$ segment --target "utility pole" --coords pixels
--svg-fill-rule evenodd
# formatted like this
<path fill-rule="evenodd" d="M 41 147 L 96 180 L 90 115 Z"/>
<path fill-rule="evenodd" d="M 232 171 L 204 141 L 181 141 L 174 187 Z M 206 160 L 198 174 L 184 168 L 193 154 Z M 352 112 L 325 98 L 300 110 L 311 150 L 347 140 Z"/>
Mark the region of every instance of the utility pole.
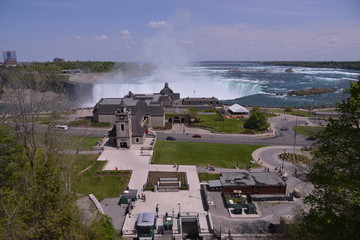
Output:
<path fill-rule="evenodd" d="M 281 172 L 283 175 L 284 171 L 284 161 L 285 157 L 286 149 L 283 149 L 284 153 L 284 155 L 282 159 L 282 163 Z"/>
<path fill-rule="evenodd" d="M 300 109 L 298 106 L 298 112 L 296 116 L 296 121 L 294 135 L 294 142 L 293 149 L 293 153 L 295 153 L 296 140 L 297 132 L 296 133 L 298 120 L 299 110 Z"/>

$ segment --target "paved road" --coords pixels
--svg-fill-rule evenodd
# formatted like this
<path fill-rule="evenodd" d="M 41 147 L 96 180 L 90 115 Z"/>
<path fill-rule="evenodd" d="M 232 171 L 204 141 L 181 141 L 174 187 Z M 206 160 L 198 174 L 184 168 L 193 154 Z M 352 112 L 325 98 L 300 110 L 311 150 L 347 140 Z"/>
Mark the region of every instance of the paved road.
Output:
<path fill-rule="evenodd" d="M 289 153 L 299 153 L 300 151 L 300 147 L 295 147 L 295 148 L 287 146 L 271 146 L 255 150 L 252 154 L 253 159 L 258 160 L 260 159 L 260 163 L 265 167 L 267 167 L 271 169 L 271 170 L 278 169 L 282 169 L 282 167 L 284 171 L 289 174 L 295 172 L 295 170 L 299 168 L 295 165 L 291 163 L 284 161 L 280 160 L 278 156 L 282 153 L 286 152 Z"/>
<path fill-rule="evenodd" d="M 290 146 L 294 145 L 295 135 L 293 131 L 289 130 L 287 131 L 279 131 L 277 136 L 275 135 L 270 135 L 252 136 L 237 134 L 215 134 L 209 133 L 205 134 L 201 134 L 201 138 L 192 138 L 193 134 L 189 133 L 163 132 L 157 132 L 157 140 L 165 140 L 169 136 L 175 137 L 176 141 L 197 142 L 219 143 L 234 144 L 257 145 L 285 145 Z M 296 146 L 306 146 L 311 144 L 311 142 L 307 141 L 304 136 L 297 134 L 295 142 Z"/>
<path fill-rule="evenodd" d="M 181 125 L 177 127 L 175 125 L 172 130 L 166 131 L 157 131 L 157 140 L 165 140 L 167 136 L 171 136 L 175 137 L 177 141 L 196 142 L 221 143 L 232 144 L 259 145 L 267 145 L 306 146 L 312 143 L 309 141 L 305 140 L 305 136 L 298 134 L 291 130 L 291 128 L 297 124 L 299 125 L 311 122 L 306 118 L 280 114 L 280 116 L 269 118 L 269 121 L 273 130 L 276 134 L 267 134 L 252 136 L 254 135 L 232 134 L 226 134 L 210 133 L 209 131 L 192 128 L 188 128 Z M 70 128 L 67 132 L 68 134 L 78 136 L 101 137 L 108 134 L 109 129 L 103 128 Z M 192 138 L 193 133 L 201 133 L 202 138 Z M 42 131 L 47 127 L 42 125 L 37 125 L 37 130 Z M 279 131 L 283 127 L 288 127 L 290 130 L 284 131 Z"/>

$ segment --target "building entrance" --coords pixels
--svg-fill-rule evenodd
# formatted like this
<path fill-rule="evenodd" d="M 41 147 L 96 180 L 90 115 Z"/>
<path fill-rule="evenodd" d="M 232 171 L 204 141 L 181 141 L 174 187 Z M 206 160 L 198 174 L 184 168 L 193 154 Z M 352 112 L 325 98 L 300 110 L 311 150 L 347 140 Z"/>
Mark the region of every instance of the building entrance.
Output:
<path fill-rule="evenodd" d="M 181 223 L 183 236 L 186 235 L 184 236 L 188 239 L 199 239 L 199 234 L 198 227 L 199 229 L 198 223 L 198 219 L 195 217 L 181 217 Z"/>

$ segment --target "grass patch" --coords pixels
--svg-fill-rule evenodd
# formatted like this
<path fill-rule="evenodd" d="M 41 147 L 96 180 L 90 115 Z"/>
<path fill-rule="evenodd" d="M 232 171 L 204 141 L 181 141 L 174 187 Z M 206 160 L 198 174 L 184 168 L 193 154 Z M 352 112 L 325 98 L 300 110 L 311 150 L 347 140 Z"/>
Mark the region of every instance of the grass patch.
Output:
<path fill-rule="evenodd" d="M 336 108 L 333 108 L 329 109 L 317 109 L 316 112 L 337 112 L 337 109 Z"/>
<path fill-rule="evenodd" d="M 67 132 L 59 130 L 61 131 L 55 131 L 53 135 L 50 136 L 54 139 L 54 143 L 62 150 L 78 150 L 76 149 L 85 150 L 93 150 L 92 146 L 96 146 L 97 142 L 101 141 L 101 138 L 97 137 L 93 137 L 75 136 L 69 135 Z M 42 134 L 37 134 L 35 135 L 37 142 L 38 140 L 39 144 L 44 144 L 44 135 Z"/>
<path fill-rule="evenodd" d="M 101 138 L 97 137 L 92 137 L 74 136 L 62 134 L 57 134 L 56 137 L 61 141 L 65 143 L 65 149 L 70 150 L 77 150 L 77 148 L 80 148 L 82 150 L 91 150 L 94 148 L 91 148 L 97 144 L 97 142 L 101 141 Z"/>
<path fill-rule="evenodd" d="M 199 117 L 201 122 L 194 124 L 196 126 L 201 126 L 206 128 L 214 132 L 235 133 L 240 133 L 244 131 L 243 125 L 245 120 L 241 119 L 222 119 L 220 115 L 216 114 L 217 115 L 200 115 L 199 114 L 198 119 Z"/>
<path fill-rule="evenodd" d="M 220 178 L 221 174 L 219 173 L 209 173 L 205 172 L 203 173 L 198 173 L 198 177 L 200 182 L 203 182 L 211 180 L 218 180 Z"/>
<path fill-rule="evenodd" d="M 316 137 L 317 134 L 321 132 L 324 128 L 325 127 L 317 126 L 295 126 L 291 129 L 294 131 L 298 133 L 299 134 L 310 137 Z"/>
<path fill-rule="evenodd" d="M 250 165 L 250 167 L 256 167 L 259 165 L 250 163 L 252 151 L 264 146 L 258 145 L 250 145 L 228 144 L 213 143 L 191 142 L 158 141 L 156 141 L 152 162 L 158 164 L 174 164 L 174 163 L 182 165 L 195 165 L 200 166 L 209 164 L 215 167 L 232 168 L 237 166 L 240 168 L 245 168 Z"/>
<path fill-rule="evenodd" d="M 110 126 L 110 124 L 108 123 L 102 123 L 94 122 L 90 120 L 86 119 L 77 119 L 79 120 L 69 122 L 69 125 L 72 127 L 92 127 L 109 128 Z"/>
<path fill-rule="evenodd" d="M 305 110 L 299 110 L 295 109 L 290 112 L 288 112 L 282 109 L 269 109 L 266 111 L 277 113 L 287 114 L 296 116 L 307 117 L 311 117 L 313 116 L 312 112 Z M 264 110 L 266 110 L 265 108 Z"/>
<path fill-rule="evenodd" d="M 102 162 L 96 161 L 98 155 L 78 155 L 75 161 L 74 168 L 73 187 L 76 192 L 88 195 L 90 193 L 94 194 L 99 201 L 101 201 L 106 198 L 110 198 L 117 197 L 124 191 L 127 185 L 129 180 L 129 176 L 97 176 L 96 173 L 98 166 L 102 164 Z M 91 168 L 79 175 L 78 173 L 83 170 L 89 166 L 93 166 Z"/>
<path fill-rule="evenodd" d="M 78 137 L 80 138 L 84 138 L 79 140 L 83 142 L 81 142 L 81 149 L 84 150 L 92 150 L 92 147 L 96 145 L 99 140 L 100 142 L 101 138 L 97 137 Z M 77 136 L 72 136 L 72 138 L 77 138 Z"/>

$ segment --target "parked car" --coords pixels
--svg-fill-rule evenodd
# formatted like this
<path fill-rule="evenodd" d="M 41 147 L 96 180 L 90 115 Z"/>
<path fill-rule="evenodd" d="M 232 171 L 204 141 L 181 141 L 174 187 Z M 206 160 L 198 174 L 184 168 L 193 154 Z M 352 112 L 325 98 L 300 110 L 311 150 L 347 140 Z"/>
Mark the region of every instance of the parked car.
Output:
<path fill-rule="evenodd" d="M 70 128 L 69 127 L 68 125 L 57 125 L 56 124 L 55 129 L 59 130 L 63 130 L 66 131 Z"/>
<path fill-rule="evenodd" d="M 286 131 L 290 129 L 287 127 L 281 127 L 280 130 L 282 131 Z"/>
<path fill-rule="evenodd" d="M 169 135 L 166 139 L 166 140 L 171 141 L 176 141 L 176 139 L 174 137 L 170 136 Z"/>
<path fill-rule="evenodd" d="M 302 147 L 301 150 L 306 151 L 311 151 L 312 149 L 312 147 L 310 146 L 304 146 L 306 147 Z"/>
<path fill-rule="evenodd" d="M 148 130 L 147 135 L 154 136 L 155 137 L 156 136 L 156 132 L 150 131 L 149 132 Z"/>
<path fill-rule="evenodd" d="M 201 135 L 199 134 L 195 134 L 191 137 L 196 138 L 201 138 Z"/>
<path fill-rule="evenodd" d="M 314 141 L 318 138 L 311 136 L 309 137 L 307 137 L 306 140 L 310 141 Z"/>

